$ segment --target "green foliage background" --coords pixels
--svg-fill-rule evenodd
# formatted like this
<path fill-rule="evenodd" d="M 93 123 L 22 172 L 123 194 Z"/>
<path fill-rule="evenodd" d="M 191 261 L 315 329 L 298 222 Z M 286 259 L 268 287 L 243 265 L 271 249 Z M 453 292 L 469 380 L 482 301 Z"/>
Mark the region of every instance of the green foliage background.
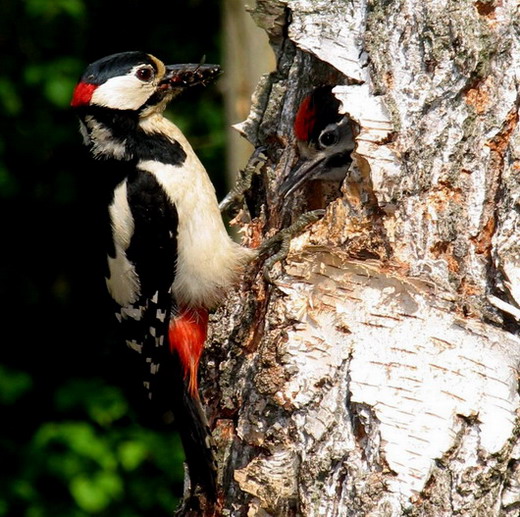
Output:
<path fill-rule="evenodd" d="M 170 516 L 182 491 L 182 450 L 175 429 L 154 420 L 142 398 L 139 378 L 134 374 L 133 354 L 119 341 L 103 280 L 103 257 L 96 217 L 97 181 L 84 158 L 76 120 L 68 105 L 74 85 L 86 64 L 113 52 L 138 49 L 153 53 L 166 62 L 197 62 L 205 54 L 207 62 L 219 62 L 219 0 L 114 0 L 0 0 L 0 222 L 1 235 L 0 276 L 2 328 L 0 364 L 0 517 Z M 182 97 L 172 108 L 173 119 L 187 132 L 222 194 L 218 173 L 222 172 L 224 125 L 217 86 Z"/>

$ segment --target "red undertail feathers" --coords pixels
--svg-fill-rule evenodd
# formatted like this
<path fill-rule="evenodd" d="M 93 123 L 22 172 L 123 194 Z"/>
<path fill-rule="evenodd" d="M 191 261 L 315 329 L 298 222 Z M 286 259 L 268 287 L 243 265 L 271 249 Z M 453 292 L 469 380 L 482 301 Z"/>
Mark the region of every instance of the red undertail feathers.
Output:
<path fill-rule="evenodd" d="M 208 316 L 208 311 L 205 309 L 200 309 L 184 308 L 180 314 L 171 320 L 169 328 L 169 337 L 170 349 L 172 353 L 177 353 L 184 371 L 184 378 L 188 380 L 188 391 L 192 397 L 198 397 L 198 367 L 203 350 L 207 334 Z"/>

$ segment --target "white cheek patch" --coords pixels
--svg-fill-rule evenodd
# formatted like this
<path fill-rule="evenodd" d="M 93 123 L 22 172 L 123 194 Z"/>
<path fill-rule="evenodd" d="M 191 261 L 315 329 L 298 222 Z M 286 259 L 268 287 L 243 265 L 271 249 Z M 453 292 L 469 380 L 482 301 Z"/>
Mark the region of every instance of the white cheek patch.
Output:
<path fill-rule="evenodd" d="M 101 85 L 96 88 L 92 95 L 90 104 L 120 110 L 136 110 L 142 106 L 155 91 L 155 82 L 147 83 L 142 81 L 137 78 L 133 70 L 126 75 L 111 78 Z"/>

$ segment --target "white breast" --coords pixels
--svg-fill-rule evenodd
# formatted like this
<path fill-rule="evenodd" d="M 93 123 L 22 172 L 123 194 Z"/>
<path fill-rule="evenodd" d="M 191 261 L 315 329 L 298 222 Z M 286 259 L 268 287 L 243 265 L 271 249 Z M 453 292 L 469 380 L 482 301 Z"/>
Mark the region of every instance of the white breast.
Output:
<path fill-rule="evenodd" d="M 222 298 L 227 290 L 236 280 L 243 267 L 254 255 L 254 251 L 241 247 L 229 237 L 221 217 L 214 188 L 203 166 L 178 128 L 162 117 L 160 121 L 155 121 L 152 129 L 157 130 L 157 124 L 161 125 L 161 132 L 168 134 L 180 143 L 187 155 L 185 162 L 180 166 L 169 165 L 151 160 L 138 162 L 138 167 L 154 175 L 176 207 L 179 219 L 178 234 L 178 257 L 173 292 L 176 299 L 179 304 L 197 307 L 204 306 L 210 308 L 216 305 Z"/>

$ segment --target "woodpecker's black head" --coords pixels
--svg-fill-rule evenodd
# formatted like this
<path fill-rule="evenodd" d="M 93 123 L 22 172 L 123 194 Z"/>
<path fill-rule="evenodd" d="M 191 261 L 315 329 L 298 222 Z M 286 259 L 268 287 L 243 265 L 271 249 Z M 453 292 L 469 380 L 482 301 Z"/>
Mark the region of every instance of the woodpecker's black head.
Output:
<path fill-rule="evenodd" d="M 280 192 L 284 197 L 294 191 L 306 181 L 313 179 L 340 180 L 345 177 L 347 169 L 351 162 L 351 153 L 354 148 L 354 137 L 349 117 L 340 113 L 341 102 L 332 93 L 332 86 L 321 86 L 314 89 L 301 103 L 296 114 L 293 127 L 300 155 L 300 160 L 296 166 L 288 172 L 281 185 Z"/>
<path fill-rule="evenodd" d="M 75 88 L 71 105 L 75 108 L 99 107 L 115 110 L 125 110 L 136 111 L 143 115 L 158 111 L 162 111 L 170 100 L 184 89 L 190 86 L 208 83 L 219 75 L 221 68 L 217 65 L 196 64 L 176 65 L 165 65 L 158 59 L 150 54 L 137 51 L 131 51 L 111 55 L 103 58 L 89 65 Z"/>

